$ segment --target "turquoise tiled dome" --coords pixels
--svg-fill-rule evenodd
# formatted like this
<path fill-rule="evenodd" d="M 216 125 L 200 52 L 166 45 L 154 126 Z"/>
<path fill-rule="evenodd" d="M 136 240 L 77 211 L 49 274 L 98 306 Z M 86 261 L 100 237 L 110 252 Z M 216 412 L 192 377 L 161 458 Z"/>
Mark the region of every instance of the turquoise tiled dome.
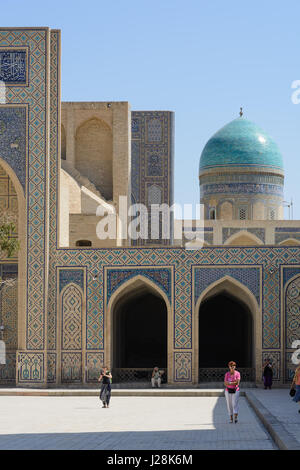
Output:
<path fill-rule="evenodd" d="M 242 117 L 239 117 L 226 125 L 212 136 L 205 146 L 201 155 L 199 170 L 209 169 L 213 167 L 236 166 L 253 166 L 269 167 L 276 169 L 283 170 L 283 164 L 282 157 L 278 148 L 274 141 L 259 127 L 255 124 Z"/>

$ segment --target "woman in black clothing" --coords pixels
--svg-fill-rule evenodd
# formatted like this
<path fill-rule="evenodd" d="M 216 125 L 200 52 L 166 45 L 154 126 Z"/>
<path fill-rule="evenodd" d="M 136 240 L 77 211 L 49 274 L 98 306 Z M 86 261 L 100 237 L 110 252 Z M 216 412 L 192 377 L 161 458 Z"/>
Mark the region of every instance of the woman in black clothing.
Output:
<path fill-rule="evenodd" d="M 103 403 L 103 408 L 108 408 L 109 406 L 110 399 L 111 393 L 111 382 L 112 376 L 110 372 L 108 370 L 106 366 L 102 369 L 100 377 L 98 378 L 99 383 L 102 379 L 102 384 L 100 392 L 100 399 Z"/>
<path fill-rule="evenodd" d="M 273 375 L 272 365 L 270 361 L 270 359 L 267 359 L 265 364 L 264 365 L 263 378 L 264 384 L 264 388 L 267 389 L 267 388 L 271 389 L 272 385 L 272 381 Z"/>

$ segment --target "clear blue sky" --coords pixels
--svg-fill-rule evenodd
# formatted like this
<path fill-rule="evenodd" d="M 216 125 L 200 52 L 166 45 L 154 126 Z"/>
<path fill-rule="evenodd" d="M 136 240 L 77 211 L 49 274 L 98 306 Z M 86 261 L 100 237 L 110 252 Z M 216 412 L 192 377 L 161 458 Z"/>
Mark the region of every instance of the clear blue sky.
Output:
<path fill-rule="evenodd" d="M 291 83 L 300 78 L 300 0 L 254 0 L 246 2 L 234 0 L 150 0 L 90 0 L 86 2 L 76 0 L 28 1 L 15 0 L 11 3 L 1 0 L 1 26 L 45 26 L 62 29 L 62 101 L 130 101 L 133 110 L 171 110 L 175 112 L 176 129 L 175 140 L 175 201 L 181 203 L 197 203 L 199 199 L 198 172 L 199 158 L 203 147 L 212 134 L 225 124 L 238 116 L 240 106 L 244 107 L 245 117 L 257 123 L 275 139 L 282 153 L 285 167 L 285 200 L 294 199 L 294 219 L 300 219 L 300 106 L 291 102 Z"/>

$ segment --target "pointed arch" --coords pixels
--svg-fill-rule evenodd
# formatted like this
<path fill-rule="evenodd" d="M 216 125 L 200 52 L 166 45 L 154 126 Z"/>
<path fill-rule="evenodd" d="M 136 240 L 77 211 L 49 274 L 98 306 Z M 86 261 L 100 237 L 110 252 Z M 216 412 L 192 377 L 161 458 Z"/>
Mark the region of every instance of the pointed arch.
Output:
<path fill-rule="evenodd" d="M 298 240 L 294 238 L 288 238 L 284 240 L 279 243 L 278 245 L 283 246 L 296 246 L 300 245 L 300 240 Z"/>
<path fill-rule="evenodd" d="M 82 129 L 80 128 L 85 127 L 89 124 L 92 123 L 96 123 L 100 126 L 104 126 L 105 128 L 111 132 L 112 132 L 111 126 L 105 121 L 94 115 L 95 116 L 90 116 L 90 117 L 80 122 L 77 126 L 75 133 L 75 137 L 76 139 L 78 132 Z"/>
<path fill-rule="evenodd" d="M 27 285 L 26 257 L 27 249 L 26 244 L 27 224 L 27 220 L 26 197 L 22 186 L 18 177 L 10 165 L 2 158 L 0 153 L 0 165 L 9 177 L 12 183 L 17 196 L 18 212 L 18 238 L 20 245 L 18 253 L 18 332 L 18 349 L 26 349 L 25 341 L 26 335 L 26 307 Z"/>
<path fill-rule="evenodd" d="M 113 139 L 111 127 L 103 120 L 96 117 L 91 117 L 80 124 L 77 128 L 75 134 L 75 167 L 81 174 L 89 179 L 103 195 L 106 200 L 111 200 L 113 196 L 113 177 L 112 173 L 113 163 Z"/>
<path fill-rule="evenodd" d="M 229 245 L 248 246 L 259 245 L 263 245 L 263 242 L 254 234 L 246 230 L 241 230 L 232 235 L 225 241 L 224 245 Z"/>
<path fill-rule="evenodd" d="M 202 239 L 193 240 L 189 241 L 184 244 L 186 250 L 195 250 L 199 249 L 199 250 L 204 247 L 208 247 L 212 245 L 206 241 Z"/>
<path fill-rule="evenodd" d="M 224 291 L 235 297 L 242 302 L 246 304 L 251 311 L 256 311 L 259 307 L 256 299 L 253 293 L 243 284 L 234 278 L 226 274 L 225 276 L 209 285 L 201 294 L 197 300 L 195 308 L 199 308 L 201 303 L 205 300 L 223 291 Z"/>
<path fill-rule="evenodd" d="M 111 369 L 113 362 L 113 331 L 114 327 L 113 322 L 113 318 L 114 310 L 119 302 L 133 298 L 138 294 L 151 293 L 164 301 L 167 312 L 167 360 L 168 376 L 170 379 L 173 375 L 172 346 L 172 339 L 170 333 L 173 329 L 172 307 L 166 293 L 154 282 L 148 278 L 140 274 L 138 274 L 120 285 L 107 302 L 106 297 L 106 291 L 105 294 L 105 324 L 104 326 L 106 342 L 105 347 L 105 361 Z"/>
<path fill-rule="evenodd" d="M 282 308 L 283 315 L 284 349 L 284 357 L 286 358 L 296 350 L 292 348 L 293 341 L 299 340 L 300 328 L 300 273 L 293 276 L 283 285 Z M 288 364 L 287 359 L 283 362 L 283 377 L 285 382 L 290 382 L 291 378 L 291 369 L 294 369 L 295 365 Z"/>
<path fill-rule="evenodd" d="M 209 285 L 200 295 L 196 302 L 193 300 L 193 333 L 194 355 L 194 367 L 195 375 L 194 380 L 198 383 L 199 363 L 199 314 L 201 305 L 204 301 L 212 299 L 217 296 L 225 293 L 242 304 L 246 306 L 252 318 L 252 362 L 256 370 L 256 380 L 259 380 L 261 369 L 261 350 L 259 355 L 257 352 L 257 345 L 260 345 L 262 340 L 261 313 L 261 307 L 258 303 L 253 293 L 242 283 L 228 275 L 225 276 Z"/>

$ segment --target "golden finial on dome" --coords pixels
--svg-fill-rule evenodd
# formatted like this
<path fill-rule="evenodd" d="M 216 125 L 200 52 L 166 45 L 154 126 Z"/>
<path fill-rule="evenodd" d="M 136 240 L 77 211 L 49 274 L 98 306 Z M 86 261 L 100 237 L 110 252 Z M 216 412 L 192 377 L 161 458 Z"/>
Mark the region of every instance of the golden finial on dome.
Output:
<path fill-rule="evenodd" d="M 243 115 L 243 109 L 244 108 L 240 107 L 240 111 L 239 114 L 241 118 Z"/>

